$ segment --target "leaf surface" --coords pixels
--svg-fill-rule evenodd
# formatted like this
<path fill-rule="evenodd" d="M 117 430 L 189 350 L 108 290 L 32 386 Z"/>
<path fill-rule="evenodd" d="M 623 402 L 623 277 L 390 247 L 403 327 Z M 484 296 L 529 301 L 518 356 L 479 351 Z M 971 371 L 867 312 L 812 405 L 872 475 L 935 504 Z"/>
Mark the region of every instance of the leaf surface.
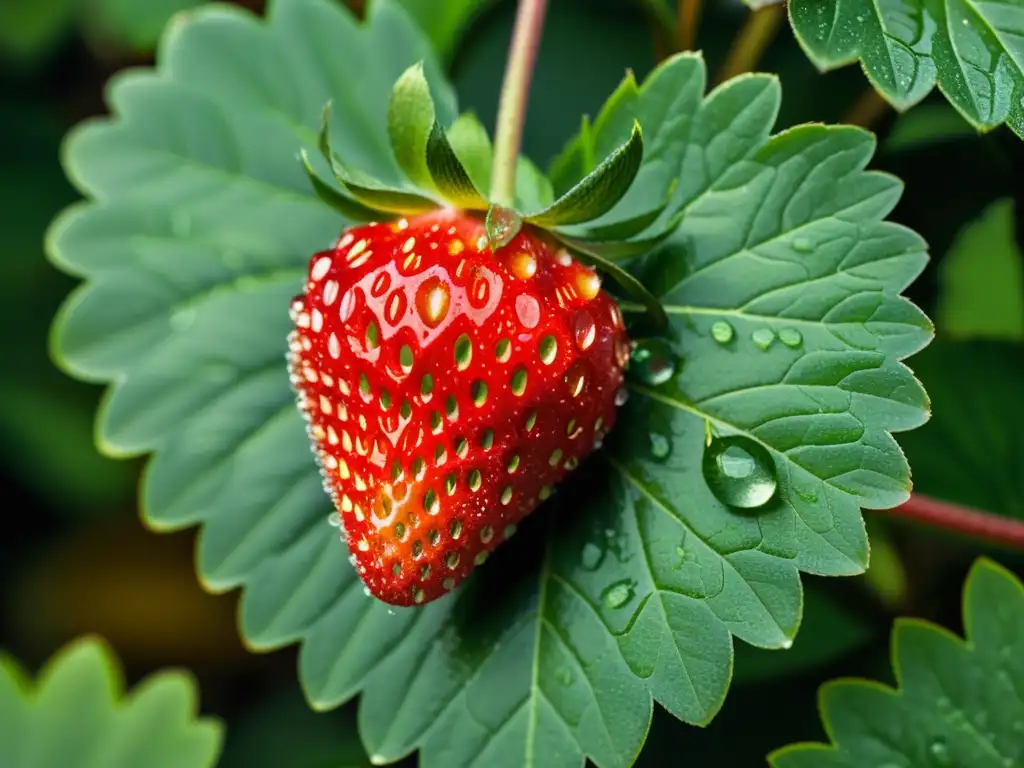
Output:
<path fill-rule="evenodd" d="M 197 689 L 191 677 L 181 672 L 167 672 L 151 675 L 126 696 L 121 668 L 106 644 L 94 639 L 81 639 L 65 647 L 48 662 L 37 682 L 30 682 L 16 662 L 8 656 L 0 654 L 0 763 L 7 768 L 39 766 L 126 768 L 212 768 L 216 763 L 222 740 L 222 725 L 209 718 L 197 718 Z"/>
<path fill-rule="evenodd" d="M 402 184 L 386 138 L 387 94 L 399 75 L 421 58 L 429 81 L 436 64 L 415 27 L 387 0 L 376 1 L 364 26 L 328 0 L 277 0 L 266 23 L 229 8 L 201 10 L 173 30 L 155 71 L 123 76 L 110 90 L 115 117 L 76 130 L 67 151 L 69 174 L 93 201 L 68 210 L 51 230 L 53 258 L 66 270 L 89 279 L 68 301 L 55 329 L 55 346 L 65 365 L 82 377 L 113 382 L 101 413 L 100 438 L 108 452 L 152 454 L 142 498 L 148 523 L 169 530 L 202 524 L 197 570 L 215 591 L 242 587 L 241 633 L 258 650 L 300 642 L 299 679 L 314 706 L 332 708 L 360 693 L 359 728 L 373 760 L 385 763 L 420 748 L 425 768 L 471 766 L 577 768 L 586 757 L 603 768 L 630 766 L 643 744 L 655 700 L 690 723 L 707 723 L 721 707 L 731 677 L 734 638 L 762 648 L 787 648 L 798 629 L 802 603 L 799 570 L 834 576 L 862 571 L 868 552 L 859 508 L 899 503 L 910 485 L 906 464 L 889 434 L 925 420 L 925 394 L 900 361 L 930 339 L 930 323 L 900 293 L 927 260 L 920 237 L 882 220 L 899 198 L 899 182 L 864 170 L 874 148 L 870 135 L 854 129 L 811 126 L 770 136 L 780 97 L 777 80 L 755 76 L 739 78 L 702 98 L 706 71 L 697 56 L 674 59 L 659 97 L 642 104 L 659 171 L 641 171 L 628 194 L 670 203 L 684 218 L 657 253 L 622 263 L 668 306 L 675 377 L 656 383 L 639 380 L 608 445 L 457 593 L 418 609 L 394 609 L 367 598 L 338 538 L 283 365 L 290 299 L 299 291 L 310 256 L 336 239 L 343 222 L 315 197 L 296 155 L 314 146 L 321 105 L 334 99 L 331 138 L 340 156 L 390 185 Z M 755 440 L 770 457 L 777 490 L 762 508 L 739 510 L 719 502 L 701 473 L 709 421 L 713 430 Z M 535 168 L 516 193 L 549 206 L 554 188 Z M 431 79 L 440 125 L 449 124 L 456 105 L 445 83 Z M 597 132 L 614 149 L 618 136 Z"/>
<path fill-rule="evenodd" d="M 791 23 L 802 48 L 819 68 L 827 70 L 860 60 L 875 89 L 900 111 L 920 102 L 936 85 L 964 118 L 978 129 L 987 130 L 1004 123 L 1024 139 L 1024 7 L 1016 0 L 952 0 L 944 3 L 927 0 L 793 0 L 788 4 Z"/>
<path fill-rule="evenodd" d="M 773 768 L 850 768 L 869 765 L 966 766 L 973 768 L 1006 768 L 1024 762 L 1024 701 L 1019 694 L 1024 684 L 1024 586 L 1012 573 L 984 557 L 974 563 L 963 590 L 964 640 L 931 623 L 912 619 L 898 619 L 892 637 L 892 662 L 897 682 L 895 689 L 867 680 L 832 681 L 820 689 L 820 712 L 832 744 L 799 744 L 786 747 L 769 756 Z"/>

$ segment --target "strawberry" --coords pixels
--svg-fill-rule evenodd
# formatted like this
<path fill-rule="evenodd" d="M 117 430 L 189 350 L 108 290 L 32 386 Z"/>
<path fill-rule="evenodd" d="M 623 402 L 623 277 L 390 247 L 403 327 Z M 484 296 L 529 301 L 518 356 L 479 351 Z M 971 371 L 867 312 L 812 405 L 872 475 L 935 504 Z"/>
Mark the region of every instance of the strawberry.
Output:
<path fill-rule="evenodd" d="M 393 222 L 358 226 L 345 232 L 334 247 L 311 258 L 305 292 L 294 300 L 290 313 L 296 328 L 289 337 L 289 370 L 327 488 L 337 508 L 352 560 L 371 594 L 395 606 L 430 602 L 455 588 L 598 444 L 612 426 L 630 348 L 618 307 L 601 288 L 598 275 L 528 226 L 504 246 L 491 251 L 482 220 L 450 207 Z"/>

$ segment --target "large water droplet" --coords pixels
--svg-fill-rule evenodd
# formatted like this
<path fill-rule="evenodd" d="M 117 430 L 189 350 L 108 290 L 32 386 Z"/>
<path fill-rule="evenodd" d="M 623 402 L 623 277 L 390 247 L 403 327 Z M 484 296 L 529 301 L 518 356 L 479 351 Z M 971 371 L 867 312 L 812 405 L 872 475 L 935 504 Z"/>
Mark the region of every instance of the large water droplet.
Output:
<path fill-rule="evenodd" d="M 716 497 L 723 503 L 733 507 L 748 509 L 763 506 L 774 496 L 778 484 L 774 462 L 771 456 L 763 446 L 746 437 L 735 436 L 715 437 L 705 451 L 702 466 L 706 482 Z"/>
<path fill-rule="evenodd" d="M 523 222 L 519 214 L 514 210 L 497 205 L 491 205 L 487 213 L 485 221 L 485 229 L 489 246 L 494 251 L 509 243 L 521 230 Z"/>
<path fill-rule="evenodd" d="M 775 340 L 775 335 L 774 331 L 768 328 L 761 328 L 754 331 L 751 336 L 753 343 L 762 350 L 768 349 Z"/>
<path fill-rule="evenodd" d="M 649 435 L 651 456 L 658 461 L 665 461 L 669 456 L 672 450 L 672 444 L 670 438 L 663 434 L 657 432 L 653 432 Z"/>
<path fill-rule="evenodd" d="M 781 328 L 778 335 L 780 341 L 785 345 L 792 348 L 795 348 L 800 346 L 803 340 L 800 331 L 794 328 Z"/>
<path fill-rule="evenodd" d="M 593 571 L 597 569 L 603 561 L 605 554 L 605 549 L 602 545 L 590 542 L 586 542 L 581 552 L 580 561 L 583 568 Z"/>
<path fill-rule="evenodd" d="M 327 521 L 330 526 L 336 528 L 341 526 L 342 522 L 340 515 L 336 512 L 329 514 L 327 520 Z"/>
<path fill-rule="evenodd" d="M 630 579 L 624 579 L 613 583 L 604 589 L 601 595 L 603 603 L 610 609 L 619 609 L 626 605 L 635 596 L 635 582 Z"/>
<path fill-rule="evenodd" d="M 942 766 L 947 766 L 951 765 L 951 759 L 949 754 L 949 750 L 944 740 L 940 737 L 933 740 L 929 746 L 929 750 L 931 754 L 935 759 L 937 765 Z"/>
<path fill-rule="evenodd" d="M 629 371 L 631 375 L 636 377 L 648 385 L 657 386 L 669 381 L 676 373 L 678 360 L 673 353 L 670 345 L 664 339 L 649 339 L 639 342 L 633 351 L 630 362 Z"/>
<path fill-rule="evenodd" d="M 722 320 L 714 322 L 711 328 L 711 334 L 713 339 L 720 344 L 725 344 L 731 341 L 734 336 L 734 330 L 732 326 L 729 322 Z"/>

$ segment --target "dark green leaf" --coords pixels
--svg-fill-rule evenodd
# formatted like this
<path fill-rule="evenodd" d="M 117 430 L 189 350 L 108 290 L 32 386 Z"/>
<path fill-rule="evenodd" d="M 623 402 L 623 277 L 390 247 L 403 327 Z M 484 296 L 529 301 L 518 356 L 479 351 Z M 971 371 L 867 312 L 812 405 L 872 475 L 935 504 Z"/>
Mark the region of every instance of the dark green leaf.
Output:
<path fill-rule="evenodd" d="M 918 149 L 931 145 L 966 137 L 977 136 L 977 131 L 949 103 L 922 103 L 899 116 L 886 136 L 880 150 L 886 154 Z"/>
<path fill-rule="evenodd" d="M 338 182 L 344 186 L 347 192 L 361 204 L 379 211 L 392 214 L 414 214 L 430 210 L 437 207 L 437 203 L 418 194 L 384 184 L 368 174 L 346 164 L 332 151 L 329 128 L 331 105 L 329 101 L 324 108 L 318 142 L 321 153 L 330 166 Z"/>
<path fill-rule="evenodd" d="M 614 223 L 600 226 L 583 228 L 579 234 L 578 239 L 596 242 L 609 241 L 622 241 L 635 236 L 647 229 L 660 217 L 668 202 L 631 218 Z M 571 230 L 565 234 L 572 234 Z M 674 223 L 678 225 L 678 220 Z"/>
<path fill-rule="evenodd" d="M 303 149 L 301 155 L 303 165 L 318 198 L 349 220 L 355 222 L 367 222 L 375 220 L 378 216 L 378 212 L 359 203 L 321 179 L 312 166 L 307 150 Z"/>
<path fill-rule="evenodd" d="M 426 162 L 435 187 L 444 198 L 459 208 L 471 210 L 487 210 L 488 203 L 478 190 L 447 139 L 444 129 L 435 122 L 426 147 Z"/>
<path fill-rule="evenodd" d="M 684 211 L 679 211 L 675 216 L 652 233 L 646 232 L 632 240 L 612 240 L 604 241 L 573 237 L 558 229 L 552 233 L 564 243 L 577 250 L 600 258 L 607 261 L 622 261 L 651 252 L 673 235 L 684 217 Z"/>
<path fill-rule="evenodd" d="M 64 34 L 68 32 L 75 20 L 79 4 L 72 0 L 5 0 L 0 6 L 0 53 L 28 63 L 35 63 L 48 53 Z"/>
<path fill-rule="evenodd" d="M 978 219 L 968 224 L 958 235 L 940 265 L 941 290 L 937 308 L 937 322 L 942 332 L 954 338 L 987 337 L 1024 341 L 1024 257 L 1015 239 L 1015 221 L 1014 202 L 1010 199 L 1003 199 L 991 204 Z"/>
<path fill-rule="evenodd" d="M 1024 12 L 1018 0 L 963 0 L 949 4 L 920 0 L 791 0 L 788 12 L 798 39 L 812 61 L 824 71 L 860 60 L 875 89 L 898 109 L 905 109 L 921 101 L 937 84 L 956 109 L 974 126 L 985 131 L 1005 122 L 1019 135 L 1024 137 L 1024 53 L 1020 41 L 1024 32 Z"/>
<path fill-rule="evenodd" d="M 423 189 L 431 191 L 435 189 L 432 175 L 428 167 L 428 145 L 435 122 L 434 104 L 421 62 L 410 67 L 396 82 L 390 96 L 388 112 L 388 132 L 392 149 L 399 166 L 410 180 Z"/>
<path fill-rule="evenodd" d="M 937 625 L 914 619 L 898 619 L 892 637 L 892 663 L 897 682 L 896 689 L 866 679 L 828 682 L 820 691 L 820 710 L 831 744 L 795 744 L 774 752 L 768 759 L 775 768 L 847 768 L 866 766 L 961 766 L 973 768 L 1008 768 L 1024 762 L 1024 702 L 1019 693 L 1024 685 L 1024 586 L 1012 573 L 983 557 L 975 562 L 964 586 L 963 609 L 965 636 L 963 640 Z"/>
<path fill-rule="evenodd" d="M 468 112 L 459 116 L 447 131 L 448 142 L 472 181 L 478 190 L 488 191 L 490 187 L 492 164 L 492 146 L 486 130 L 474 113 Z"/>
<path fill-rule="evenodd" d="M 1024 433 L 1024 409 L 1020 405 L 1020 390 L 1024 375 L 1024 344 L 992 341 L 951 342 L 940 339 L 915 358 L 915 372 L 928 389 L 934 408 L 934 418 L 920 430 L 901 436 L 901 445 L 914 467 L 914 489 L 931 496 L 1000 514 L 1024 519 L 1024 489 L 1018 468 L 1021 462 L 1020 436 Z"/>
<path fill-rule="evenodd" d="M 635 123 L 629 140 L 615 150 L 592 172 L 550 206 L 526 217 L 530 222 L 545 227 L 576 224 L 593 220 L 609 210 L 618 202 L 630 187 L 640 167 L 644 155 L 642 134 L 639 122 Z"/>
<path fill-rule="evenodd" d="M 122 672 L 112 652 L 100 640 L 81 639 L 65 647 L 50 660 L 34 685 L 14 660 L 0 653 L 0 764 L 7 768 L 36 768 L 42 766 L 124 768 L 211 768 L 216 764 L 222 740 L 222 725 L 210 719 L 197 717 L 197 691 L 193 678 L 178 672 L 166 672 L 148 677 L 126 697 Z"/>

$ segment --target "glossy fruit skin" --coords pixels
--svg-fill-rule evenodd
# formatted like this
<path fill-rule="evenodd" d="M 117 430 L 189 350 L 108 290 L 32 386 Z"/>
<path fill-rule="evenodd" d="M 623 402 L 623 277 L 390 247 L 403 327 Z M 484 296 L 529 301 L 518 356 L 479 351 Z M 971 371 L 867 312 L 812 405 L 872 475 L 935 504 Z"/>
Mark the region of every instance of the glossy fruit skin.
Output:
<path fill-rule="evenodd" d="M 600 287 L 599 277 L 539 234 L 525 230 L 494 253 L 488 247 L 481 219 L 446 208 L 409 219 L 355 227 L 345 232 L 334 247 L 311 258 L 304 294 L 292 301 L 288 359 L 291 378 L 326 485 L 339 514 L 352 561 L 371 595 L 396 606 L 430 602 L 455 588 L 599 443 L 613 424 L 630 348 L 618 306 Z"/>

